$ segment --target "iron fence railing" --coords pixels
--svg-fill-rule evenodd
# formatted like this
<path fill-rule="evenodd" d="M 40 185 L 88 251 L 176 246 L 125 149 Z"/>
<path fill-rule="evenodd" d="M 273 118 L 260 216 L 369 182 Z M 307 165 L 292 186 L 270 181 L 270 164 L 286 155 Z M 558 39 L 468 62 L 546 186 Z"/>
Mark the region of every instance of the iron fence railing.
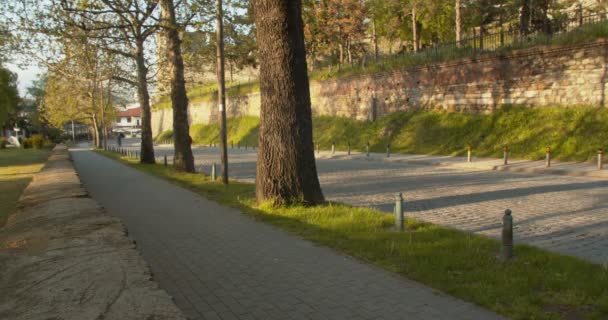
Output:
<path fill-rule="evenodd" d="M 369 62 L 382 65 L 397 61 L 407 61 L 406 64 L 426 63 L 451 57 L 461 57 L 485 52 L 489 53 L 503 49 L 523 47 L 538 44 L 550 43 L 554 38 L 566 35 L 584 26 L 608 22 L 608 15 L 601 13 L 590 13 L 584 14 L 579 11 L 572 17 L 551 20 L 544 26 L 537 26 L 527 32 L 523 32 L 518 24 L 492 26 L 493 31 L 499 28 L 499 32 L 480 32 L 480 28 L 474 28 L 473 33 L 458 41 L 426 44 L 416 51 L 411 50 L 393 54 L 374 56 L 368 53 L 363 59 L 360 66 L 352 66 L 365 68 Z M 331 65 L 325 66 L 330 69 L 339 70 L 341 66 Z"/>

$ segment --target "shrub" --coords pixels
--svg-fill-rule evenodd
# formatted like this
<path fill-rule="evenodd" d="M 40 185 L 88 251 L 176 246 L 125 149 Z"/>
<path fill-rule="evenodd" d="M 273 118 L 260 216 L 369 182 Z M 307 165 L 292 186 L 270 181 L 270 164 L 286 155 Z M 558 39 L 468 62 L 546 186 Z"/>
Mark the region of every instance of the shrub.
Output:
<path fill-rule="evenodd" d="M 8 144 L 8 140 L 4 137 L 0 137 L 0 149 L 2 149 L 6 148 L 7 144 Z"/>
<path fill-rule="evenodd" d="M 22 139 L 20 138 L 19 140 L 22 147 L 22 148 L 27 149 L 31 148 L 32 146 L 30 139 Z"/>
<path fill-rule="evenodd" d="M 42 149 L 44 146 L 46 141 L 45 140 L 43 136 L 39 134 L 34 134 L 27 140 L 29 140 L 30 146 L 36 149 Z"/>
<path fill-rule="evenodd" d="M 173 138 L 173 131 L 171 130 L 166 130 L 168 131 L 164 131 L 157 136 L 155 140 L 158 142 L 169 140 L 172 140 Z"/>

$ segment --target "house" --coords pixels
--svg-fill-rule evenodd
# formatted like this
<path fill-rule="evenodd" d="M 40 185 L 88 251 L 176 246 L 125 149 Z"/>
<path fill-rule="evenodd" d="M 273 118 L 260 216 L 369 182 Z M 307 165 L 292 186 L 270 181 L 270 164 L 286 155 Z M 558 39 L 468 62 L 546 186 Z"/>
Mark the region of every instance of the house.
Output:
<path fill-rule="evenodd" d="M 112 126 L 112 131 L 115 133 L 121 133 L 136 136 L 141 133 L 141 117 L 142 111 L 140 106 L 135 104 L 131 104 L 126 106 L 125 108 L 119 109 L 116 115 L 116 119 Z"/>

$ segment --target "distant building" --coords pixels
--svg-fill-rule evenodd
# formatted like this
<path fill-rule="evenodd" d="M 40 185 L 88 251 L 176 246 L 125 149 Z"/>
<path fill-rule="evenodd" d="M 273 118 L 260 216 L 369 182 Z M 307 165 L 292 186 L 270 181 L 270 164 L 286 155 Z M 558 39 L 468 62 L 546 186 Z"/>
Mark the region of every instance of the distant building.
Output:
<path fill-rule="evenodd" d="M 135 104 L 131 104 L 126 106 L 125 108 L 119 109 L 116 115 L 116 119 L 112 126 L 112 131 L 115 133 L 120 133 L 132 135 L 139 135 L 141 132 L 141 117 L 142 111 L 140 106 Z"/>

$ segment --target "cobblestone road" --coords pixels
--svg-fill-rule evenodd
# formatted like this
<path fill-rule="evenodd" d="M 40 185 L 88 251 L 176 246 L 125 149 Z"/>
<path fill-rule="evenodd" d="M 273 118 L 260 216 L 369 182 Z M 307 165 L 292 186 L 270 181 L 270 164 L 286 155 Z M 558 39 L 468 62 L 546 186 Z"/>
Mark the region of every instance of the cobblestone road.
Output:
<path fill-rule="evenodd" d="M 608 180 L 552 175 L 528 174 L 476 170 L 465 170 L 454 168 L 359 160 L 329 160 L 319 159 L 317 163 L 323 191 L 328 199 L 359 206 L 373 207 L 392 213 L 394 194 L 402 191 L 406 200 L 405 208 L 409 215 L 434 223 L 499 238 L 501 216 L 506 208 L 512 209 L 515 221 L 515 240 L 553 251 L 578 257 L 598 263 L 608 263 Z M 231 163 L 230 176 L 252 182 L 255 174 L 255 153 L 251 150 L 229 150 Z M 219 161 L 216 148 L 195 148 L 196 164 L 208 172 L 210 163 Z M 158 148 L 157 155 L 172 154 L 169 148 Z"/>

